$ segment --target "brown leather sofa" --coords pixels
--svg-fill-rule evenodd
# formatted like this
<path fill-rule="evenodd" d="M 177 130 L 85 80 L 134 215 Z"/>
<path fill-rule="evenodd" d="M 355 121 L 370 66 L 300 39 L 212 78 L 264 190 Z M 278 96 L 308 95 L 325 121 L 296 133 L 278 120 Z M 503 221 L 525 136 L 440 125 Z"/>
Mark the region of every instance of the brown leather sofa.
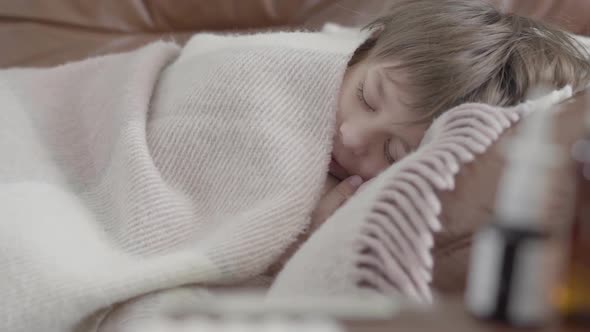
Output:
<path fill-rule="evenodd" d="M 361 25 L 396 0 L 166 0 L 2 0 L 0 4 L 0 68 L 19 66 L 52 66 L 93 56 L 132 49 L 158 39 L 175 40 L 183 44 L 192 34 L 203 31 L 253 31 L 269 29 L 317 28 L 327 21 L 351 25 Z M 488 206 L 493 197 L 501 166 L 497 151 L 494 149 L 463 169 L 457 178 L 457 190 L 442 195 L 444 205 L 443 218 L 447 230 L 438 237 L 438 249 L 435 254 L 438 263 L 434 283 L 439 290 L 454 292 L 461 289 L 464 282 L 465 270 L 472 234 L 477 224 L 488 218 L 490 210 Z M 504 10 L 543 19 L 560 25 L 580 34 L 590 34 L 590 0 L 490 0 Z M 573 119 L 566 119 L 562 127 L 567 129 L 571 124 L 582 123 Z M 473 222 L 474 227 L 463 227 Z M 585 129 L 579 127 L 578 134 Z"/>
<path fill-rule="evenodd" d="M 50 66 L 98 55 L 131 49 L 158 39 L 173 40 L 183 43 L 192 34 L 203 31 L 241 31 L 265 29 L 317 28 L 327 21 L 345 24 L 362 24 L 396 0 L 173 0 L 2 0 L 0 4 L 0 67 L 27 66 Z M 556 22 L 578 33 L 590 33 L 590 0 L 490 0 L 506 10 Z"/>

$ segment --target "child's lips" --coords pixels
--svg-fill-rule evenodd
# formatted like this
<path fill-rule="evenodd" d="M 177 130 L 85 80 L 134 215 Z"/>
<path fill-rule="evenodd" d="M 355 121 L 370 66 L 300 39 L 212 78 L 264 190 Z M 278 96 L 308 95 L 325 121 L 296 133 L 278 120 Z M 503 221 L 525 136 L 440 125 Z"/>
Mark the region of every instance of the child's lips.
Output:
<path fill-rule="evenodd" d="M 332 155 L 331 160 L 329 166 L 329 172 L 334 176 L 340 180 L 344 180 L 350 176 L 344 167 L 339 163 L 334 155 Z"/>

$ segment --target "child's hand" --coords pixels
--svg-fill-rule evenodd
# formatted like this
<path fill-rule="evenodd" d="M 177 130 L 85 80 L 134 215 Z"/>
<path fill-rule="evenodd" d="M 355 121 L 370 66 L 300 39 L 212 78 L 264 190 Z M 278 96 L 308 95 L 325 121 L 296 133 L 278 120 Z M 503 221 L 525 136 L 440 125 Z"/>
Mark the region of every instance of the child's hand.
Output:
<path fill-rule="evenodd" d="M 316 207 L 312 213 L 310 226 L 306 232 L 300 235 L 296 242 L 291 245 L 281 256 L 275 263 L 270 266 L 264 275 L 275 276 L 281 270 L 283 266 L 297 250 L 304 241 L 340 207 L 350 198 L 363 183 L 362 177 L 357 176 L 352 176 L 341 182 L 336 184 L 329 179 L 325 187 L 325 192 Z"/>
<path fill-rule="evenodd" d="M 323 223 L 340 207 L 352 196 L 363 183 L 361 176 L 352 176 L 339 183 L 334 187 L 326 192 L 320 200 L 313 213 L 312 214 L 312 218 L 309 233 L 313 232 L 318 227 Z"/>

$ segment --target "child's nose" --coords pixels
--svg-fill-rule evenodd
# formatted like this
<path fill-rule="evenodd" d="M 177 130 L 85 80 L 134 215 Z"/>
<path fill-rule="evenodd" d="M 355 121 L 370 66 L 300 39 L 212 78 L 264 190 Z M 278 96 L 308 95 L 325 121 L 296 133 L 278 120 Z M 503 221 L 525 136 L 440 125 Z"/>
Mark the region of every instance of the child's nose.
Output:
<path fill-rule="evenodd" d="M 370 140 L 369 133 L 361 127 L 357 126 L 353 126 L 345 123 L 340 126 L 339 131 L 342 143 L 345 148 L 352 152 L 355 156 L 359 157 L 363 157 L 367 155 L 369 150 L 369 142 Z"/>

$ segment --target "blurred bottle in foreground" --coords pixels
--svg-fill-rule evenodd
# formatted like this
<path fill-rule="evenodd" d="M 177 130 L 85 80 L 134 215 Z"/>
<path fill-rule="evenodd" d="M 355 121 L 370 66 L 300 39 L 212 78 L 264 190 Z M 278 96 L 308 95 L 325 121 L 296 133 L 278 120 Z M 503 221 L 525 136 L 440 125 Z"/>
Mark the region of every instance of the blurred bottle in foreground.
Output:
<path fill-rule="evenodd" d="M 474 316 L 520 327 L 539 327 L 550 324 L 552 316 L 551 300 L 550 268 L 546 261 L 550 245 L 550 234 L 543 225 L 546 198 L 550 191 L 549 186 L 550 174 L 561 162 L 561 151 L 553 142 L 553 115 L 549 110 L 541 110 L 523 120 L 523 127 L 505 147 L 507 166 L 499 184 L 492 221 L 478 232 L 474 239 L 466 296 L 466 304 L 468 309 Z"/>

